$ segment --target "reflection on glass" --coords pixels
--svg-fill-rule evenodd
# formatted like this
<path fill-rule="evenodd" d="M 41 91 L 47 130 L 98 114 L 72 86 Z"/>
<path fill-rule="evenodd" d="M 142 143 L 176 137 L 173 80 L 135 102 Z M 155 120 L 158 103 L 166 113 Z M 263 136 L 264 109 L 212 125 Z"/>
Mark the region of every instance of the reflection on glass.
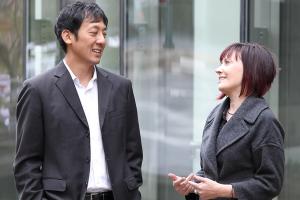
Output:
<path fill-rule="evenodd" d="M 59 2 L 58 0 L 30 0 L 28 3 L 28 29 L 28 34 L 26 48 L 26 78 L 34 76 L 55 66 L 59 58 L 58 43 L 57 45 L 54 30 L 54 26 L 59 7 L 58 8 Z"/>
<path fill-rule="evenodd" d="M 199 145 L 202 133 L 202 127 L 209 111 L 216 104 L 217 86 L 214 69 L 218 64 L 218 54 L 226 46 L 233 41 L 239 41 L 239 0 L 232 0 L 224 2 L 215 0 L 187 0 L 183 1 L 177 0 L 166 1 L 136 0 L 128 0 L 126 4 L 128 17 L 126 27 L 127 32 L 126 45 L 126 64 L 129 78 L 132 79 L 138 108 L 144 153 L 143 171 L 144 183 L 142 190 L 143 199 L 148 200 L 183 199 L 173 190 L 171 181 L 167 177 L 168 172 L 172 172 L 184 177 L 191 172 L 200 169 L 199 158 Z M 234 12 L 228 12 L 222 8 L 231 6 Z"/>
<path fill-rule="evenodd" d="M 299 199 L 300 193 L 298 187 L 300 180 L 300 174 L 298 173 L 300 165 L 300 137 L 299 133 L 300 127 L 298 117 L 299 119 L 300 107 L 300 87 L 297 82 L 300 71 L 298 66 L 299 62 L 299 44 L 300 40 L 297 34 L 300 30 L 299 21 L 300 15 L 299 11 L 300 7 L 299 1 L 294 0 L 282 1 L 263 0 L 265 1 L 256 0 L 251 2 L 250 7 L 251 18 L 250 27 L 250 40 L 266 45 L 269 48 L 279 57 L 279 75 L 275 81 L 272 89 L 266 97 L 270 104 L 282 123 L 286 132 L 285 141 L 286 148 L 285 151 L 286 158 L 285 175 L 285 179 L 282 191 L 278 198 L 279 200 L 292 199 Z"/>
<path fill-rule="evenodd" d="M 23 13 L 22 6 L 22 1 L 1 1 L 0 6 L 0 199 L 5 199 L 9 200 L 17 198 L 15 190 L 12 172 L 12 164 L 15 146 L 15 110 L 16 98 L 18 90 L 19 89 L 22 77 L 22 30 L 22 17 Z"/>
<path fill-rule="evenodd" d="M 107 69 L 116 73 L 120 73 L 120 67 L 119 50 L 120 46 L 119 25 L 120 22 L 119 17 L 119 1 L 103 0 L 96 0 L 96 2 L 103 10 L 108 18 L 108 26 L 107 33 L 108 33 L 106 38 L 107 42 L 105 50 L 100 62 L 100 66 L 103 68 Z"/>

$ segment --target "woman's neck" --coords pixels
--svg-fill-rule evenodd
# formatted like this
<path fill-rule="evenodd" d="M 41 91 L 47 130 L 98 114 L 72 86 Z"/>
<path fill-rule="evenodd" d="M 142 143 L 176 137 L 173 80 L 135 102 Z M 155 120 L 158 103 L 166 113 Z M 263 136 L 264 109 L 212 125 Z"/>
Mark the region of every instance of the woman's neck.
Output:
<path fill-rule="evenodd" d="M 246 98 L 245 96 L 229 96 L 230 100 L 230 104 L 228 109 L 228 113 L 233 114 L 234 114 Z"/>

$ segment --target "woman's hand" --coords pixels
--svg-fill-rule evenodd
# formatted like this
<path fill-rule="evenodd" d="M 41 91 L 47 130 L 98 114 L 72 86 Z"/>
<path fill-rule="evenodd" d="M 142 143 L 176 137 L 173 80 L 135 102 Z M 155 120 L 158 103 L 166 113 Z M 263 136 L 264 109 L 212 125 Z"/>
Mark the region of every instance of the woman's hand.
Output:
<path fill-rule="evenodd" d="M 227 197 L 232 198 L 233 196 L 232 186 L 218 183 L 217 182 L 207 178 L 205 178 L 198 176 L 195 175 L 194 178 L 198 183 L 192 182 L 194 181 L 189 181 L 189 183 L 195 188 L 193 188 L 196 194 L 198 194 L 201 198 L 201 200 L 216 199 L 214 198 L 221 197 Z"/>
<path fill-rule="evenodd" d="M 173 184 L 173 186 L 177 192 L 181 195 L 185 196 L 192 192 L 194 188 L 189 182 L 190 181 L 191 181 L 194 176 L 195 175 L 191 174 L 187 177 L 181 177 L 174 175 L 176 174 L 169 173 L 168 175 L 171 180 L 172 180 Z"/>

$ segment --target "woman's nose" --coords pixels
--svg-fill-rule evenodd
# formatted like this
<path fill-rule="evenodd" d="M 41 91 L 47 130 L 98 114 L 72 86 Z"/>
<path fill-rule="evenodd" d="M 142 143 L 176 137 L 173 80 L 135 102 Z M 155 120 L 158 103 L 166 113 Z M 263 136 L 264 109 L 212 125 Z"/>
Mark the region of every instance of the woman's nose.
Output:
<path fill-rule="evenodd" d="M 221 74 L 222 70 L 222 65 L 218 66 L 215 70 L 216 74 Z"/>

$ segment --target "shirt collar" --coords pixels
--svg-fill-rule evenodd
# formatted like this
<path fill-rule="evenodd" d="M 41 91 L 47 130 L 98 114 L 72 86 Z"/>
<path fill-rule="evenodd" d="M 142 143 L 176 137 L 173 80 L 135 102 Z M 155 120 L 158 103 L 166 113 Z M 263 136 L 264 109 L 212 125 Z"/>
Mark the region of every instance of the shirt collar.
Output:
<path fill-rule="evenodd" d="M 78 78 L 76 76 L 72 71 L 66 62 L 64 58 L 63 61 L 63 62 L 71 76 L 72 80 L 76 83 L 76 82 L 79 83 L 80 83 Z M 97 75 L 95 65 L 94 67 L 94 71 L 92 79 L 91 78 L 90 83 L 92 80 L 92 82 L 96 80 L 97 79 Z"/>

